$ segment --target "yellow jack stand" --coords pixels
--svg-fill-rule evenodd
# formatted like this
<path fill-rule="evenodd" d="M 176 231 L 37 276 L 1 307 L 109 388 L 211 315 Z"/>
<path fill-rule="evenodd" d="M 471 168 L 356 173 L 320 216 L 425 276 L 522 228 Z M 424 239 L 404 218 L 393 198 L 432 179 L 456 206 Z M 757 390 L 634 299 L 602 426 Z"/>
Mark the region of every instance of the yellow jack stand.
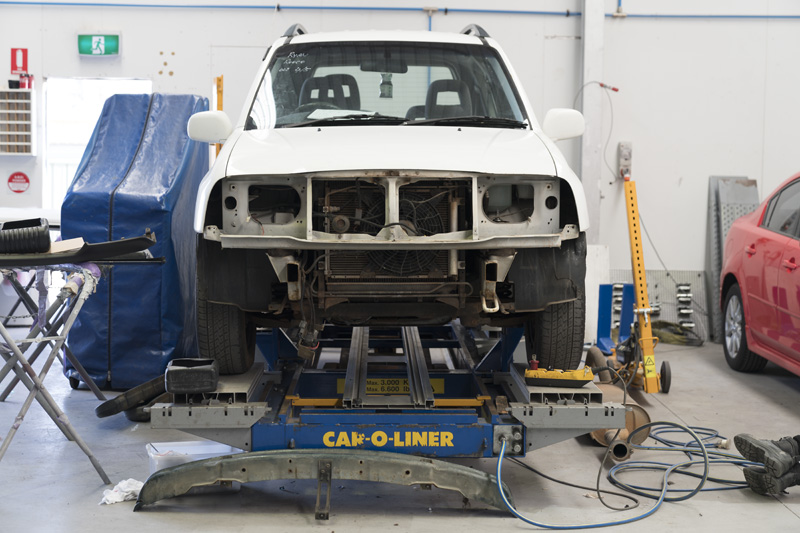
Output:
<path fill-rule="evenodd" d="M 625 176 L 624 188 L 629 229 L 632 269 L 636 303 L 634 313 L 637 318 L 635 327 L 631 330 L 631 339 L 639 345 L 633 349 L 640 349 L 642 356 L 639 368 L 629 370 L 636 373 L 635 383 L 641 380 L 645 393 L 655 393 L 662 389 L 667 393 L 669 385 L 661 388 L 661 384 L 669 381 L 669 366 L 665 363 L 662 367 L 662 377 L 656 371 L 654 351 L 657 340 L 652 334 L 650 317 L 651 309 L 648 295 L 639 218 L 638 203 L 635 184 L 629 176 Z"/>

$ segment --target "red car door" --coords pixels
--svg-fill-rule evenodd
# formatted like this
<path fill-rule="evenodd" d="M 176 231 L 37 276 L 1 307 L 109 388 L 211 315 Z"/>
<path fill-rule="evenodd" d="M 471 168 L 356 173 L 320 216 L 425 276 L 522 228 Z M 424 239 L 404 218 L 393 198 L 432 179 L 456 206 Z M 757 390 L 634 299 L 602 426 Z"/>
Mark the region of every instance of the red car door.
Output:
<path fill-rule="evenodd" d="M 781 354 L 800 361 L 800 268 L 800 244 L 797 237 L 800 223 L 800 180 L 795 180 L 780 191 L 767 209 L 762 227 L 774 235 L 764 247 L 764 285 L 775 311 L 775 321 L 766 327 L 760 340 Z"/>
<path fill-rule="evenodd" d="M 788 356 L 800 362 L 800 239 L 790 239 L 784 251 L 778 275 L 778 280 L 776 289 L 778 297 L 776 302 L 780 329 L 779 342 Z"/>
<path fill-rule="evenodd" d="M 780 327 L 775 303 L 777 295 L 778 272 L 781 262 L 785 243 L 788 238 L 762 227 L 756 227 L 746 233 L 743 241 L 744 255 L 742 261 L 742 269 L 744 276 L 743 289 L 746 293 L 746 305 L 749 312 L 747 319 L 750 332 L 757 342 L 768 345 L 774 349 L 779 349 L 779 335 Z"/>

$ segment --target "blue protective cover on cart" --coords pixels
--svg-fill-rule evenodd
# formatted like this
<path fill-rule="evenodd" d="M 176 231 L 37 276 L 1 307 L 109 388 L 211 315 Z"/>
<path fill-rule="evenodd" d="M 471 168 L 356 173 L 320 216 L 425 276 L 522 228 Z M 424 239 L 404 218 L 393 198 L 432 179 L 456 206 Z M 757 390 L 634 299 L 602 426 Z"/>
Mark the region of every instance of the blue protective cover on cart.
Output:
<path fill-rule="evenodd" d="M 149 228 L 154 232 L 157 242 L 150 250 L 155 258 L 164 258 L 163 263 L 118 264 L 109 269 L 98 283 L 97 292 L 86 301 L 68 337 L 67 344 L 98 386 L 124 390 L 163 374 L 169 361 L 175 358 L 196 356 L 195 292 L 195 236 L 192 226 L 196 193 L 200 181 L 208 169 L 208 146 L 188 139 L 186 127 L 190 115 L 208 108 L 208 100 L 197 95 L 148 95 L 115 95 L 107 100 L 62 206 L 61 231 L 63 239 L 79 237 L 90 243 L 140 236 Z M 65 373 L 72 378 L 80 378 L 68 364 Z"/>

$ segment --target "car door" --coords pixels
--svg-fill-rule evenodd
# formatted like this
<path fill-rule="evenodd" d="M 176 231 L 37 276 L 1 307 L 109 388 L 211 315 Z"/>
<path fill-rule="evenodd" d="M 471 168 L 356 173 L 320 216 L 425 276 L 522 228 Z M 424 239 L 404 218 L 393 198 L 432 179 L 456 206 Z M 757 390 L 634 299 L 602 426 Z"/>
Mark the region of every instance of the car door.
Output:
<path fill-rule="evenodd" d="M 794 222 L 793 235 L 786 244 L 778 274 L 776 290 L 777 295 L 776 304 L 780 329 L 779 341 L 786 351 L 788 356 L 800 362 L 800 179 L 785 189 L 798 191 L 794 198 Z"/>
<path fill-rule="evenodd" d="M 785 243 L 788 238 L 763 227 L 755 227 L 746 232 L 744 240 L 744 254 L 742 262 L 743 285 L 742 290 L 746 292 L 747 322 L 750 332 L 757 342 L 768 345 L 774 348 L 779 341 L 777 336 L 780 329 L 775 303 L 777 295 L 776 291 L 779 269 Z"/>
<path fill-rule="evenodd" d="M 800 217 L 800 180 L 796 180 L 781 190 L 769 204 L 762 226 L 774 235 L 765 247 L 764 286 L 774 309 L 776 320 L 764 330 L 765 337 L 763 341 L 779 352 L 787 356 L 800 359 L 800 282 L 800 244 L 797 237 L 798 225 Z"/>
<path fill-rule="evenodd" d="M 725 254 L 740 257 L 737 275 L 741 289 L 747 326 L 751 337 L 758 344 L 770 344 L 768 333 L 777 331 L 777 316 L 771 291 L 777 282 L 777 268 L 782 257 L 782 245 L 774 243 L 775 237 L 786 238 L 765 227 L 764 221 L 768 220 L 775 202 L 773 197 L 764 209 L 765 215 L 757 217 L 748 215 L 735 222 L 729 233 Z"/>
<path fill-rule="evenodd" d="M 788 351 L 788 355 L 794 359 L 800 361 L 800 239 L 791 239 L 784 252 L 777 287 L 780 297 L 777 302 L 778 319 L 780 324 L 780 343 Z"/>

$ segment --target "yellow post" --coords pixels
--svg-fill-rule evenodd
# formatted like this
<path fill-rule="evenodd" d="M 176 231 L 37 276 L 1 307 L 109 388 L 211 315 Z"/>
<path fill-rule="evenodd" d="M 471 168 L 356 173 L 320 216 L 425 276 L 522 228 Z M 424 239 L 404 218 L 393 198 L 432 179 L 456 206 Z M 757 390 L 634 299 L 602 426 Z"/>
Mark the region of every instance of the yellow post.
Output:
<path fill-rule="evenodd" d="M 627 177 L 624 186 L 629 229 L 633 278 L 636 297 L 636 314 L 638 318 L 638 341 L 642 351 L 644 374 L 644 391 L 650 393 L 655 393 L 659 391 L 659 380 L 655 365 L 654 348 L 655 347 L 650 318 L 650 305 L 648 295 L 639 218 L 638 204 L 635 183 Z"/>
<path fill-rule="evenodd" d="M 217 102 L 216 109 L 222 112 L 223 108 L 223 76 L 221 75 L 215 78 L 216 96 L 216 100 Z M 218 155 L 221 149 L 221 144 L 217 143 L 216 146 L 216 154 Z"/>

